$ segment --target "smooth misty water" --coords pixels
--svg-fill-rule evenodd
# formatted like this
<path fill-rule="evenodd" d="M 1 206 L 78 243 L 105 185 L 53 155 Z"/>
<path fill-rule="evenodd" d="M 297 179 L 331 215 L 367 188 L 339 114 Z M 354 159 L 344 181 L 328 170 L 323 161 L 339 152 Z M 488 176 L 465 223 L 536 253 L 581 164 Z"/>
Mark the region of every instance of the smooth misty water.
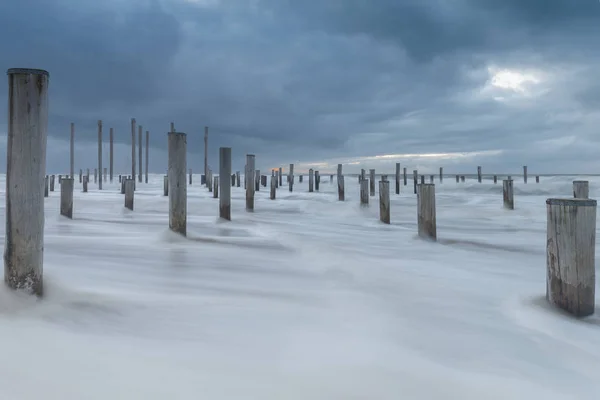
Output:
<path fill-rule="evenodd" d="M 59 191 L 46 200 L 45 279 L 47 295 L 42 302 L 0 289 L 0 399 L 272 399 L 597 399 L 600 392 L 600 319 L 574 320 L 551 310 L 545 302 L 546 197 L 571 197 L 573 177 L 546 177 L 540 184 L 515 182 L 515 211 L 502 210 L 501 184 L 469 182 L 457 185 L 452 178 L 437 187 L 438 243 L 416 239 L 416 198 L 408 185 L 400 196 L 392 195 L 392 225 L 380 224 L 376 196 L 368 209 L 360 208 L 357 180 L 347 179 L 347 202 L 338 203 L 336 188 L 324 176 L 320 193 L 307 193 L 307 182 L 296 184 L 294 194 L 280 188 L 277 201 L 268 200 L 268 187 L 257 193 L 255 213 L 244 212 L 244 188 L 233 188 L 232 223 L 218 221 L 218 200 L 197 184 L 188 189 L 188 239 L 168 233 L 167 198 L 162 196 L 162 175 L 154 175 L 149 185 L 138 185 L 133 213 L 125 210 L 117 181 L 98 193 L 94 184 L 85 195 L 77 182 L 73 221 L 58 217 Z M 590 191 L 592 198 L 599 194 L 600 177 L 592 177 Z"/>

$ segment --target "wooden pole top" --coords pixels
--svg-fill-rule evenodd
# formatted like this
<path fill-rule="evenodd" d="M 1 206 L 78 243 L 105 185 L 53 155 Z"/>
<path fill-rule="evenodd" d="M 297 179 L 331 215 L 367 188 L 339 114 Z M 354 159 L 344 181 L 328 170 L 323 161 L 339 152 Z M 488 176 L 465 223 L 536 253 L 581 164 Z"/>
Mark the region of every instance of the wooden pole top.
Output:
<path fill-rule="evenodd" d="M 187 136 L 187 134 L 182 132 L 178 132 L 172 131 L 174 132 L 167 132 L 167 135 L 180 135 Z"/>
<path fill-rule="evenodd" d="M 573 206 L 585 206 L 596 207 L 598 202 L 594 199 L 567 198 L 562 199 L 560 198 L 550 198 L 546 200 L 546 204 L 549 205 Z"/>
<path fill-rule="evenodd" d="M 40 69 L 17 68 L 16 68 L 11 68 L 7 70 L 7 75 L 16 74 L 25 74 L 44 75 L 48 77 L 49 77 L 49 75 L 48 71 Z"/>

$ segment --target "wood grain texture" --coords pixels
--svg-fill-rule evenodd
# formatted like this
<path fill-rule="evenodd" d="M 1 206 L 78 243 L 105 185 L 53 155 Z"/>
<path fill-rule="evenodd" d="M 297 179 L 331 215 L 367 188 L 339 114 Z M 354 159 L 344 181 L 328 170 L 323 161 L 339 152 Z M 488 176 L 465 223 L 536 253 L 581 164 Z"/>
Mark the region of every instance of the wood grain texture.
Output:
<path fill-rule="evenodd" d="M 125 190 L 124 203 L 125 208 L 132 210 L 134 209 L 134 204 L 135 182 L 135 178 L 130 178 L 125 180 L 125 184 L 124 186 Z"/>
<path fill-rule="evenodd" d="M 418 187 L 417 205 L 418 213 L 418 233 L 419 237 L 432 240 L 437 240 L 436 213 L 435 190 L 435 185 L 431 184 L 420 184 Z"/>
<path fill-rule="evenodd" d="M 513 210 L 514 208 L 513 180 L 503 180 L 503 204 L 505 209 Z"/>
<path fill-rule="evenodd" d="M 219 168 L 220 190 L 221 191 L 219 201 L 219 217 L 225 220 L 231 220 L 231 187 L 233 186 L 231 178 L 232 174 L 232 151 L 230 147 L 220 147 L 219 152 Z"/>
<path fill-rule="evenodd" d="M 379 182 L 379 193 L 380 215 L 380 221 L 386 224 L 390 224 L 390 204 L 389 183 L 386 179 Z"/>
<path fill-rule="evenodd" d="M 187 233 L 187 186 L 186 181 L 187 159 L 187 137 L 185 133 L 177 132 L 170 132 L 168 135 L 168 187 L 169 205 L 169 229 L 186 237 Z"/>
<path fill-rule="evenodd" d="M 360 205 L 363 206 L 368 206 L 369 202 L 369 179 L 365 179 L 360 182 Z"/>
<path fill-rule="evenodd" d="M 60 212 L 60 215 L 64 216 L 72 220 L 73 214 L 73 201 L 74 179 L 72 178 L 63 178 L 61 184 Z"/>
<path fill-rule="evenodd" d="M 255 162 L 255 155 L 247 154 L 246 157 L 246 171 L 245 175 L 246 191 L 246 211 L 253 211 L 254 209 L 255 186 L 254 182 Z"/>

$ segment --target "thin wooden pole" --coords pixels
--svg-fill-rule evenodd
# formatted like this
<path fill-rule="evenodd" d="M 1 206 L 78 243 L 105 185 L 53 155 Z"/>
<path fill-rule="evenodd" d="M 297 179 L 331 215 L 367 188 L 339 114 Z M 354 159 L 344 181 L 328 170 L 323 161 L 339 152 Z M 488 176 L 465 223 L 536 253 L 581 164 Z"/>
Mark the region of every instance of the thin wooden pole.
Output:
<path fill-rule="evenodd" d="M 231 220 L 231 175 L 232 161 L 231 148 L 227 147 L 221 147 L 219 150 L 219 172 L 220 186 L 219 213 L 220 218 L 227 220 Z"/>
<path fill-rule="evenodd" d="M 187 187 L 186 183 L 187 153 L 187 138 L 185 133 L 177 132 L 168 132 L 168 175 L 169 217 L 169 229 L 186 237 L 187 233 Z"/>

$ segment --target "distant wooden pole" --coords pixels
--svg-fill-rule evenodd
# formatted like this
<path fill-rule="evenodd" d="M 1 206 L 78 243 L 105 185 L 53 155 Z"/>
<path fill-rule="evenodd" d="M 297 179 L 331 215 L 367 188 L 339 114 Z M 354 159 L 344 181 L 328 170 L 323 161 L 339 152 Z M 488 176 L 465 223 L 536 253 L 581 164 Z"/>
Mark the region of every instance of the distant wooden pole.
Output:
<path fill-rule="evenodd" d="M 404 186 L 407 186 L 407 169 L 405 166 L 403 169 L 403 182 Z"/>
<path fill-rule="evenodd" d="M 390 202 L 389 185 L 389 181 L 383 180 L 379 182 L 380 217 L 380 221 L 387 224 L 390 224 Z"/>
<path fill-rule="evenodd" d="M 418 170 L 413 170 L 413 184 L 414 194 L 417 194 L 418 176 Z"/>
<path fill-rule="evenodd" d="M 513 186 L 513 182 L 514 181 L 506 179 L 508 180 L 503 180 L 503 200 L 504 208 L 511 210 L 515 209 L 514 208 Z"/>
<path fill-rule="evenodd" d="M 434 181 L 434 175 L 430 175 L 430 183 L 432 183 L 433 185 Z"/>
<path fill-rule="evenodd" d="M 102 180 L 103 182 L 102 175 L 103 168 L 102 165 L 102 120 L 98 120 L 97 125 L 98 123 L 98 161 L 97 159 L 98 165 L 98 172 L 100 176 L 99 175 L 98 186 L 98 190 L 102 190 Z"/>
<path fill-rule="evenodd" d="M 219 217 L 226 220 L 231 220 L 231 188 L 232 186 L 231 181 L 232 163 L 231 148 L 227 147 L 220 147 L 219 152 L 219 176 L 221 189 L 219 204 Z"/>
<path fill-rule="evenodd" d="M 240 171 L 236 171 L 236 186 L 239 187 L 240 187 L 241 184 L 240 179 Z"/>
<path fill-rule="evenodd" d="M 539 176 L 536 176 L 536 183 L 539 183 L 540 181 Z"/>
<path fill-rule="evenodd" d="M 170 132 L 168 135 L 168 175 L 169 217 L 169 229 L 186 237 L 187 233 L 187 187 L 186 183 L 187 153 L 187 138 L 185 133 L 177 132 Z"/>
<path fill-rule="evenodd" d="M 315 182 L 315 191 L 317 191 L 318 193 L 320 186 L 320 176 L 319 171 L 315 171 L 314 174 L 315 174 L 314 178 Z"/>
<path fill-rule="evenodd" d="M 88 184 L 90 180 L 90 178 L 89 180 L 90 176 L 90 170 L 88 167 L 86 170 L 86 175 L 88 179 Z"/>
<path fill-rule="evenodd" d="M 84 176 L 83 178 L 83 182 L 82 189 L 83 193 L 87 193 L 88 191 L 88 186 L 89 178 L 88 176 Z"/>
<path fill-rule="evenodd" d="M 299 183 L 302 183 L 303 181 L 303 175 L 299 175 Z"/>
<path fill-rule="evenodd" d="M 136 122 L 135 118 L 131 118 L 131 133 L 132 157 L 132 162 L 131 175 L 135 180 L 136 158 L 136 139 L 135 135 L 136 131 Z"/>
<path fill-rule="evenodd" d="M 98 169 L 96 168 L 94 168 L 94 183 L 97 183 L 98 179 Z"/>
<path fill-rule="evenodd" d="M 375 169 L 369 169 L 369 173 L 370 179 L 369 177 L 370 183 L 370 196 L 375 196 Z"/>
<path fill-rule="evenodd" d="M 149 159 L 149 131 L 146 131 L 145 152 L 145 182 L 147 185 L 148 181 Z"/>
<path fill-rule="evenodd" d="M 138 128 L 138 168 L 139 166 L 138 175 L 138 179 L 139 183 L 142 183 L 143 167 L 143 161 L 142 157 L 143 147 L 143 137 L 142 135 L 143 131 L 143 127 L 140 125 Z"/>
<path fill-rule="evenodd" d="M 270 188 L 270 198 L 271 200 L 275 200 L 276 198 L 276 191 L 278 179 L 278 178 L 279 177 L 271 175 Z"/>
<path fill-rule="evenodd" d="M 261 174 L 259 169 L 256 170 L 255 179 L 255 189 L 256 191 L 260 191 L 260 182 Z"/>
<path fill-rule="evenodd" d="M 55 188 L 55 175 L 51 175 L 50 178 L 50 191 L 53 192 Z"/>
<path fill-rule="evenodd" d="M 231 187 L 235 187 L 236 183 L 236 176 L 237 175 L 233 174 L 231 176 Z"/>
<path fill-rule="evenodd" d="M 75 152 L 74 152 L 75 130 L 75 126 L 73 122 L 72 122 L 70 126 L 70 177 L 73 178 L 75 173 L 74 162 Z M 80 181 L 81 183 L 81 178 Z"/>
<path fill-rule="evenodd" d="M 546 298 L 552 304 L 577 317 L 585 317 L 593 314 L 595 306 L 595 267 L 596 213 L 597 201 L 590 199 L 551 199 L 546 200 L 547 208 L 547 267 Z"/>
<path fill-rule="evenodd" d="M 134 188 L 135 180 L 135 176 L 134 178 L 128 179 L 125 180 L 125 192 L 124 205 L 126 209 L 133 210 L 134 208 L 134 194 L 135 190 Z"/>
<path fill-rule="evenodd" d="M 437 240 L 436 216 L 435 193 L 435 184 L 422 184 L 418 186 L 419 193 L 417 197 L 418 221 L 418 235 L 422 238 Z"/>
<path fill-rule="evenodd" d="M 363 206 L 367 206 L 369 203 L 369 181 L 370 180 L 366 179 L 360 182 L 360 205 Z"/>
<path fill-rule="evenodd" d="M 345 189 L 344 184 L 343 169 L 343 165 L 338 163 L 337 168 L 337 176 L 338 196 L 338 201 L 345 201 Z"/>
<path fill-rule="evenodd" d="M 314 173 L 313 169 L 309 169 L 309 186 L 308 190 L 309 192 L 313 192 L 314 190 Z"/>
<path fill-rule="evenodd" d="M 439 182 L 442 183 L 443 183 L 443 167 L 440 167 L 439 170 Z"/>
<path fill-rule="evenodd" d="M 494 184 L 497 184 L 497 175 L 495 175 L 494 174 L 493 179 Z"/>
<path fill-rule="evenodd" d="M 255 184 L 254 183 L 255 161 L 255 155 L 251 154 L 246 154 L 246 171 L 245 175 L 246 191 L 246 211 L 250 212 L 254 210 Z M 292 187 L 290 182 L 290 191 L 292 190 L 291 187 Z"/>
<path fill-rule="evenodd" d="M 282 173 L 282 167 L 279 167 L 278 184 L 278 188 L 280 185 L 281 187 L 283 182 Z"/>
<path fill-rule="evenodd" d="M 400 163 L 396 163 L 395 180 L 395 192 L 397 195 L 400 194 L 400 177 L 401 165 Z"/>
<path fill-rule="evenodd" d="M 8 288 L 24 290 L 30 294 L 41 296 L 43 292 L 44 207 L 44 186 L 48 116 L 48 95 L 49 73 L 43 70 L 14 68 L 7 71 L 8 79 L 8 117 L 5 216 L 4 278 Z"/>
<path fill-rule="evenodd" d="M 188 184 L 191 185 L 192 185 L 192 169 L 189 169 L 189 172 L 188 177 L 189 175 Z"/>
<path fill-rule="evenodd" d="M 170 132 L 175 132 L 175 129 L 174 122 L 171 122 L 170 125 Z"/>
<path fill-rule="evenodd" d="M 481 183 L 482 181 L 482 170 L 481 166 L 478 166 L 477 168 L 477 172 L 478 182 Z"/>
<path fill-rule="evenodd" d="M 209 127 L 205 126 L 204 139 L 204 173 L 206 177 L 206 181 L 207 187 L 209 184 L 208 175 L 208 128 Z"/>
<path fill-rule="evenodd" d="M 168 175 L 165 175 L 163 179 L 163 194 L 164 196 L 168 196 L 169 190 L 168 191 L 169 187 L 168 180 Z"/>
<path fill-rule="evenodd" d="M 461 177 L 461 182 L 465 183 L 463 182 L 465 182 L 465 177 L 463 174 Z"/>
<path fill-rule="evenodd" d="M 60 211 L 61 215 L 66 217 L 72 219 L 73 213 L 73 200 L 74 178 L 63 178 L 61 185 Z"/>
<path fill-rule="evenodd" d="M 581 199 L 585 199 L 589 198 L 589 182 L 587 181 L 573 181 L 573 197 L 576 198 Z"/>
<path fill-rule="evenodd" d="M 79 171 L 79 183 L 82 183 L 83 172 L 81 168 Z"/>
<path fill-rule="evenodd" d="M 459 175 L 456 175 L 456 183 L 459 183 L 460 179 Z"/>
<path fill-rule="evenodd" d="M 214 177 L 213 178 L 213 198 L 218 198 L 219 196 L 219 178 L 220 177 L 216 176 Z"/>
<path fill-rule="evenodd" d="M 114 170 L 114 131 L 112 127 L 109 130 L 109 178 L 111 183 L 113 182 Z"/>
<path fill-rule="evenodd" d="M 528 176 L 527 171 L 527 166 L 523 166 L 524 183 L 527 184 L 527 180 Z"/>
<path fill-rule="evenodd" d="M 361 169 L 360 178 L 359 177 L 359 182 L 361 182 L 361 181 L 366 179 L 366 171 L 365 169 Z"/>
<path fill-rule="evenodd" d="M 107 180 L 107 169 L 105 166 L 103 169 L 103 178 L 106 183 Z"/>
<path fill-rule="evenodd" d="M 420 183 L 423 184 L 425 183 L 425 177 L 426 176 L 422 175 L 420 177 Z"/>
<path fill-rule="evenodd" d="M 293 192 L 294 176 L 294 165 L 292 164 L 290 164 L 289 175 L 288 174 L 289 186 L 289 192 Z"/>

